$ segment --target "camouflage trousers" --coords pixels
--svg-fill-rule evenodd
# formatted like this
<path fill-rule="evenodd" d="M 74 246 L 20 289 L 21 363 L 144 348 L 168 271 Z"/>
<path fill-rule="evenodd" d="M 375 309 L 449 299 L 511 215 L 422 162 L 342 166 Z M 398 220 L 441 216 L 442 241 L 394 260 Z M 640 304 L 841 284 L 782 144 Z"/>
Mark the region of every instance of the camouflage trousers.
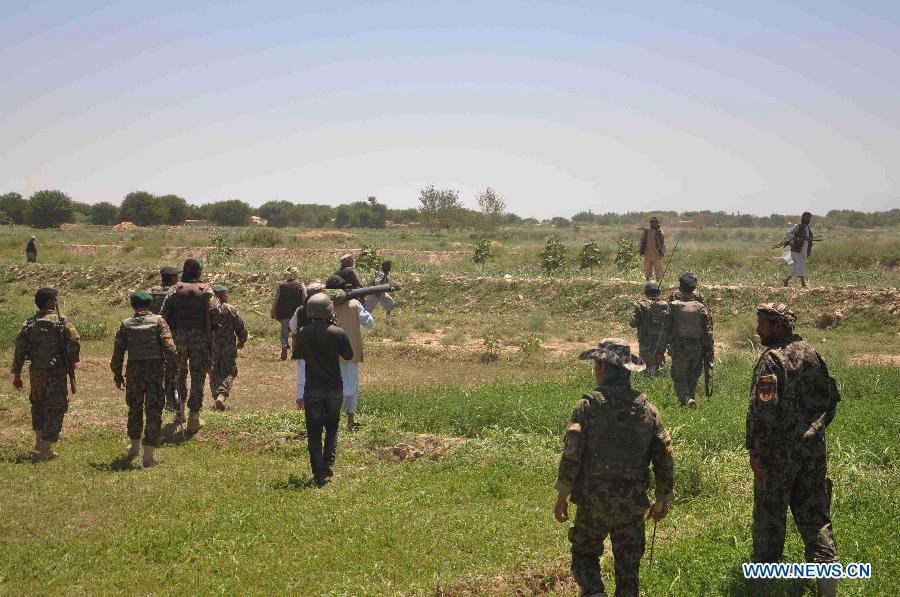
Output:
<path fill-rule="evenodd" d="M 174 384 L 172 384 L 170 380 L 171 376 L 171 370 L 163 364 L 164 368 L 162 382 L 163 390 L 165 398 L 165 409 L 172 411 L 178 410 L 178 406 L 176 402 L 176 388 Z"/>
<path fill-rule="evenodd" d="M 143 445 L 158 447 L 164 401 L 163 377 L 165 372 L 165 366 L 161 359 L 128 361 L 126 373 L 126 403 L 128 407 L 127 429 L 128 437 L 133 440 L 140 440 L 143 430 Z M 144 425 L 144 418 L 146 414 L 146 425 Z"/>
<path fill-rule="evenodd" d="M 830 514 L 832 483 L 828 477 L 824 441 L 820 439 L 820 445 L 795 463 L 785 463 L 777 467 L 767 467 L 765 479 L 754 476 L 754 500 L 752 533 L 754 562 L 777 562 L 782 558 L 786 531 L 786 511 L 789 506 L 805 546 L 805 557 L 807 562 L 836 562 L 838 558 Z"/>
<path fill-rule="evenodd" d="M 212 362 L 210 372 L 210 383 L 211 391 L 213 396 L 221 395 L 225 397 L 229 396 L 231 391 L 234 379 L 238 376 L 237 359 L 237 350 L 231 347 L 223 348 L 214 345 L 212 353 Z"/>
<path fill-rule="evenodd" d="M 671 374 L 676 394 L 682 404 L 695 397 L 699 378 L 703 370 L 704 349 L 700 340 L 690 339 L 679 339 L 672 342 L 669 352 L 671 359 Z"/>
<path fill-rule="evenodd" d="M 664 364 L 665 358 L 664 349 L 665 351 L 665 345 L 661 343 L 659 337 L 650 337 L 643 340 L 639 341 L 639 357 L 648 365 L 646 370 L 648 374 L 654 374 L 659 372 L 660 367 Z"/>
<path fill-rule="evenodd" d="M 45 441 L 54 442 L 58 441 L 63 422 L 64 416 L 68 408 L 67 387 L 67 374 L 64 368 L 48 369 L 30 369 L 30 393 L 29 398 L 31 405 L 32 428 L 41 433 L 41 438 Z"/>
<path fill-rule="evenodd" d="M 199 330 L 177 330 L 174 336 L 174 340 L 178 354 L 178 361 L 177 365 L 179 378 L 177 388 L 182 402 L 187 395 L 187 405 L 190 412 L 199 412 L 202 408 L 204 387 L 210 364 L 210 344 L 204 331 Z M 188 394 L 187 383 L 188 374 L 190 378 L 190 391 Z"/>
<path fill-rule="evenodd" d="M 603 545 L 607 536 L 611 538 L 616 584 L 615 596 L 619 597 L 639 595 L 639 569 L 640 561 L 645 549 L 645 524 L 643 512 L 633 519 L 625 516 L 610 515 L 609 510 L 601 511 L 579 505 L 573 525 L 569 531 L 572 557 L 572 572 L 583 596 L 604 592 L 604 584 L 601 577 L 600 558 L 603 552 Z"/>

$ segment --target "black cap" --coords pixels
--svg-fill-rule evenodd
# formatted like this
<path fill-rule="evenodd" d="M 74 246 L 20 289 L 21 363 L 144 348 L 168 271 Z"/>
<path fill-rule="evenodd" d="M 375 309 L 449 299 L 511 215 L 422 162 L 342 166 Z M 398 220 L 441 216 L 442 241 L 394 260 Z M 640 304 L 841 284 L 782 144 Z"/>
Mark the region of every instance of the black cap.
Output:
<path fill-rule="evenodd" d="M 176 276 L 180 273 L 178 269 L 172 266 L 165 266 L 160 269 L 160 275 L 164 277 L 169 277 Z"/>

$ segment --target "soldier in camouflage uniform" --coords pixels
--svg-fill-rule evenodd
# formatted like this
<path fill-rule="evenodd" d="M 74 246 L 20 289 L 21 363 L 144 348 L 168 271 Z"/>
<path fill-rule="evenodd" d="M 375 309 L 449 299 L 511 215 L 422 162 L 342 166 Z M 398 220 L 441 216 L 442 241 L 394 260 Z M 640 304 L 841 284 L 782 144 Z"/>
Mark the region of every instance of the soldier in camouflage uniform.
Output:
<path fill-rule="evenodd" d="M 184 396 L 188 394 L 186 379 L 190 375 L 190 390 L 187 406 L 190 411 L 187 428 L 190 433 L 198 431 L 204 424 L 199 415 L 202 408 L 204 387 L 211 360 L 211 324 L 219 312 L 219 302 L 213 292 L 210 284 L 200 281 L 203 266 L 196 259 L 187 259 L 184 263 L 181 281 L 171 288 L 164 301 L 161 313 L 171 329 L 178 353 L 178 390 L 182 403 L 175 422 L 180 425 L 184 418 Z"/>
<path fill-rule="evenodd" d="M 680 290 L 669 303 L 669 314 L 665 334 L 672 363 L 670 372 L 679 404 L 683 406 L 694 407 L 698 380 L 703 370 L 705 358 L 711 360 L 714 356 L 711 316 L 702 296 L 695 292 L 696 286 L 696 277 L 688 272 L 679 278 Z"/>
<path fill-rule="evenodd" d="M 642 300 L 636 303 L 634 312 L 629 322 L 630 326 L 637 329 L 639 346 L 639 356 L 647 365 L 646 373 L 657 375 L 664 361 L 664 353 L 666 345 L 665 332 L 669 309 L 668 304 L 660 299 L 660 287 L 658 282 L 646 282 L 644 289 L 647 300 Z"/>
<path fill-rule="evenodd" d="M 140 451 L 142 430 L 144 451 L 143 466 L 148 467 L 155 465 L 154 452 L 158 446 L 164 400 L 163 380 L 166 371 L 176 371 L 177 353 L 169 328 L 162 316 L 149 312 L 153 296 L 148 292 L 134 292 L 129 299 L 134 310 L 134 316 L 123 321 L 115 337 L 114 349 L 110 365 L 112 370 L 116 387 L 127 392 L 125 397 L 128 408 L 127 431 L 131 444 L 126 456 L 129 461 L 135 458 Z M 126 351 L 128 355 L 127 369 L 123 377 L 123 367 Z M 146 427 L 143 420 L 146 412 Z"/>
<path fill-rule="evenodd" d="M 597 388 L 578 402 L 565 433 L 564 448 L 555 485 L 558 495 L 554 513 L 559 523 L 568 520 L 568 498 L 577 505 L 575 520 L 569 532 L 572 556 L 572 571 L 583 595 L 605 595 L 599 564 L 605 538 L 610 535 L 614 559 L 617 596 L 637 596 L 639 592 L 638 571 L 645 544 L 644 514 L 649 510 L 655 521 L 665 517 L 673 497 L 674 467 L 672 442 L 656 407 L 642 394 L 630 387 L 630 373 L 644 369 L 644 362 L 632 355 L 626 340 L 609 338 L 601 341 L 597 348 L 583 352 L 579 357 L 584 360 L 593 359 Z M 651 506 L 647 496 L 650 479 L 649 465 L 652 461 L 655 480 L 655 500 Z"/>
<path fill-rule="evenodd" d="M 178 272 L 177 268 L 170 266 L 165 266 L 160 269 L 161 285 L 154 286 L 149 291 L 152 296 L 152 302 L 150 308 L 150 312 L 154 314 L 160 314 L 164 300 L 168 293 L 170 288 L 177 283 Z M 171 375 L 167 374 L 163 378 L 163 385 L 166 399 L 165 404 L 166 409 L 170 411 L 176 411 L 180 409 L 176 398 L 176 389 L 174 384 L 169 383 L 168 379 Z M 179 399 L 184 400 L 183 395 Z"/>
<path fill-rule="evenodd" d="M 754 474 L 753 557 L 754 562 L 777 562 L 782 558 L 786 528 L 786 511 L 789 505 L 804 543 L 806 560 L 814 562 L 838 562 L 830 514 L 832 484 L 827 475 L 825 429 L 835 415 L 839 393 L 824 361 L 814 348 L 793 332 L 796 316 L 785 304 L 765 303 L 757 307 L 757 333 L 766 349 L 759 358 L 753 376 L 746 425 L 746 444 Z M 832 595 L 836 592 L 836 579 L 818 579 L 821 594 Z"/>
<path fill-rule="evenodd" d="M 234 378 L 238 375 L 237 360 L 237 350 L 243 348 L 248 336 L 246 327 L 237 309 L 228 302 L 228 289 L 224 285 L 214 284 L 212 288 L 220 304 L 219 313 L 213 323 L 212 358 L 212 364 L 210 372 L 210 384 L 216 410 L 227 410 L 226 401 L 230 394 Z"/>
<path fill-rule="evenodd" d="M 30 361 L 29 365 L 31 416 L 35 439 L 34 461 L 45 461 L 57 456 L 52 450 L 52 444 L 58 441 L 64 417 L 68 407 L 68 394 L 66 361 L 74 369 L 79 361 L 80 345 L 78 332 L 71 323 L 57 315 L 57 290 L 45 286 L 35 293 L 35 303 L 39 311 L 24 323 L 15 340 L 14 360 L 12 364 L 13 384 L 16 389 L 23 389 L 21 374 L 26 359 Z"/>

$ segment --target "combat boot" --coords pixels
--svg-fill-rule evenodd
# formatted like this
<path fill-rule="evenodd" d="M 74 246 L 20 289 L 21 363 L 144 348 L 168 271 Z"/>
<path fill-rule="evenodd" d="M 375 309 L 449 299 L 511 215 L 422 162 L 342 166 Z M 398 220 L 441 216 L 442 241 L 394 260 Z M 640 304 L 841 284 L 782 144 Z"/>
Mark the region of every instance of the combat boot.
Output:
<path fill-rule="evenodd" d="M 687 400 L 686 405 L 690 408 L 694 408 L 696 407 L 696 403 L 694 399 L 692 398 Z"/>
<path fill-rule="evenodd" d="M 125 457 L 129 462 L 138 456 L 140 452 L 141 440 L 131 440 L 129 449 L 126 453 Z"/>
<path fill-rule="evenodd" d="M 214 405 L 214 409 L 219 411 L 223 411 L 227 410 L 226 397 L 220 395 L 215 398 Z"/>
<path fill-rule="evenodd" d="M 818 594 L 824 597 L 835 597 L 837 594 L 838 579 L 834 578 L 817 578 L 817 584 Z"/>
<path fill-rule="evenodd" d="M 195 433 L 201 429 L 205 425 L 205 421 L 200 418 L 200 412 L 191 412 L 189 415 L 187 425 L 187 431 L 190 433 Z"/>
<path fill-rule="evenodd" d="M 281 349 L 281 354 L 280 358 L 282 361 L 287 360 L 288 352 L 288 347 L 283 346 Z"/>
<path fill-rule="evenodd" d="M 39 452 L 40 448 L 41 436 L 42 434 L 40 430 L 34 430 L 35 442 L 33 449 L 33 453 L 36 454 Z"/>
<path fill-rule="evenodd" d="M 59 455 L 51 450 L 52 442 L 41 440 L 39 443 L 38 451 L 34 460 L 37 462 L 42 462 L 51 460 L 57 457 Z"/>
<path fill-rule="evenodd" d="M 154 458 L 155 447 L 145 445 L 143 455 L 143 467 L 148 468 L 153 466 L 157 464 Z"/>

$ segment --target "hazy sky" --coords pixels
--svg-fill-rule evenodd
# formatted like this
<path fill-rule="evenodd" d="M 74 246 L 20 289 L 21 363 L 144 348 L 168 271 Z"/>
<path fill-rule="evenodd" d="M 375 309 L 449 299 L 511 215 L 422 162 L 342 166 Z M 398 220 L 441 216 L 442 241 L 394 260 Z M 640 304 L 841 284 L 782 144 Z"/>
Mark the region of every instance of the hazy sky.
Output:
<path fill-rule="evenodd" d="M 478 1 L 352 2 L 28 1 L 0 0 L 0 192 L 59 188 L 80 202 L 118 201 L 131 190 L 178 194 L 195 203 L 238 197 L 254 205 L 275 199 L 336 204 L 375 196 L 392 207 L 416 206 L 418 189 L 430 183 L 458 188 L 465 204 L 475 207 L 474 194 L 490 184 L 506 197 L 509 209 L 524 216 L 569 216 L 580 210 L 719 209 L 754 213 L 824 211 L 841 207 L 870 210 L 900 207 L 900 2 L 805 2 L 805 8 L 780 2 L 528 2 Z"/>

